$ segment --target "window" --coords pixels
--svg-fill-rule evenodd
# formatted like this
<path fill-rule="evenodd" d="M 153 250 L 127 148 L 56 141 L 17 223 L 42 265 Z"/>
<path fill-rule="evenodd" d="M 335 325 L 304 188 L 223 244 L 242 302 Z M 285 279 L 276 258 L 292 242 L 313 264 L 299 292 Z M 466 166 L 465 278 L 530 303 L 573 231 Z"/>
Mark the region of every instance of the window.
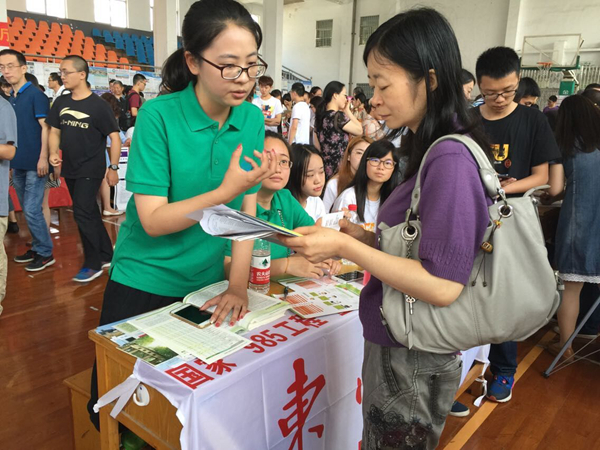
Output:
<path fill-rule="evenodd" d="M 65 0 L 26 0 L 26 8 L 28 12 L 37 13 L 50 16 L 62 18 L 66 18 L 65 9 Z"/>
<path fill-rule="evenodd" d="M 323 20 L 316 22 L 316 47 L 332 47 L 332 42 L 333 20 Z"/>
<path fill-rule="evenodd" d="M 367 41 L 373 32 L 378 28 L 379 24 L 379 15 L 375 16 L 369 16 L 361 17 L 360 22 L 360 30 L 359 45 L 365 45 Z"/>
<path fill-rule="evenodd" d="M 124 28 L 127 27 L 127 0 L 94 0 L 95 18 L 96 22 L 109 24 L 116 27 L 120 27 Z"/>

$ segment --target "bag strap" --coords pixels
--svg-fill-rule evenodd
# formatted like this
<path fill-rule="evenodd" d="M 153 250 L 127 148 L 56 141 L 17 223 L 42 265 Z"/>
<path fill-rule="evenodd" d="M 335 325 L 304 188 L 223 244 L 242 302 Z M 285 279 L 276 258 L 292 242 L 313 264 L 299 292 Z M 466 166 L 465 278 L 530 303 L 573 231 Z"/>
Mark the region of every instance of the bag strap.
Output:
<path fill-rule="evenodd" d="M 429 148 L 425 154 L 422 161 L 417 174 L 415 186 L 412 193 L 410 211 L 411 214 L 418 215 L 418 209 L 420 201 L 421 183 L 421 173 L 428 156 L 434 147 L 441 142 L 448 140 L 453 140 L 461 143 L 466 146 L 478 165 L 480 177 L 489 197 L 494 198 L 499 195 L 503 197 L 504 193 L 496 172 L 484 151 L 473 139 L 465 135 L 453 134 L 438 138 Z"/>

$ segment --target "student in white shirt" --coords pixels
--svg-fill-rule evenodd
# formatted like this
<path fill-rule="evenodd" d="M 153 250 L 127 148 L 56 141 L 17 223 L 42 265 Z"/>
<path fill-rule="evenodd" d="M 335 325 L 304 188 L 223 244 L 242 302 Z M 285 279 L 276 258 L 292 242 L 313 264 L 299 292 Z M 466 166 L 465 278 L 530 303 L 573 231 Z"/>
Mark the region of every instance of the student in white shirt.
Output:
<path fill-rule="evenodd" d="M 270 92 L 273 85 L 273 79 L 269 76 L 262 76 L 258 79 L 258 83 L 260 92 L 260 97 L 256 98 L 252 101 L 253 104 L 260 108 L 265 118 L 265 130 L 274 132 L 278 132 L 278 127 L 281 123 L 281 119 L 283 111 L 283 108 L 280 101 L 276 98 L 272 96 Z"/>
<path fill-rule="evenodd" d="M 291 169 L 290 177 L 286 187 L 298 201 L 315 222 L 326 214 L 325 207 L 320 197 L 325 184 L 324 163 L 319 151 L 314 146 L 310 145 L 294 144 L 291 149 L 292 159 L 295 162 Z"/>
<path fill-rule="evenodd" d="M 398 156 L 394 145 L 385 139 L 373 143 L 369 146 L 363 156 L 353 181 L 350 186 L 337 198 L 331 211 L 339 211 L 347 209 L 349 205 L 356 204 L 359 222 L 368 230 L 374 231 L 379 206 L 384 203 L 387 198 L 399 183 Z"/>
<path fill-rule="evenodd" d="M 356 136 L 350 140 L 348 145 L 342 157 L 338 171 L 327 183 L 323 200 L 326 212 L 329 213 L 336 199 L 352 182 L 360 164 L 362 157 L 368 147 L 374 141 L 370 137 L 364 136 Z"/>
<path fill-rule="evenodd" d="M 305 94 L 304 84 L 300 83 L 293 83 L 290 93 L 291 98 L 294 103 L 291 116 L 291 124 L 288 139 L 290 143 L 309 144 L 310 142 L 310 109 L 304 98 Z"/>

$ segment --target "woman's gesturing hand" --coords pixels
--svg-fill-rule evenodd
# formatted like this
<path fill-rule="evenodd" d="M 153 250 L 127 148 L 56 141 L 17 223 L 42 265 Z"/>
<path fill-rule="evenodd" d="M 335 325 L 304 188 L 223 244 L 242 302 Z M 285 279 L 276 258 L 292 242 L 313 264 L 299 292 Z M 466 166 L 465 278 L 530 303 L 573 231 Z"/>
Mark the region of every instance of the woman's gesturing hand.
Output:
<path fill-rule="evenodd" d="M 261 153 L 257 151 L 253 153 L 261 162 L 260 166 L 252 159 L 246 156 L 244 158 L 245 162 L 251 167 L 251 170 L 244 170 L 240 164 L 240 158 L 242 154 L 242 147 L 241 143 L 233 153 L 230 162 L 229 167 L 219 188 L 224 194 L 229 201 L 240 195 L 263 181 L 273 175 L 276 171 L 278 161 L 275 152 L 271 150 L 265 150 Z"/>

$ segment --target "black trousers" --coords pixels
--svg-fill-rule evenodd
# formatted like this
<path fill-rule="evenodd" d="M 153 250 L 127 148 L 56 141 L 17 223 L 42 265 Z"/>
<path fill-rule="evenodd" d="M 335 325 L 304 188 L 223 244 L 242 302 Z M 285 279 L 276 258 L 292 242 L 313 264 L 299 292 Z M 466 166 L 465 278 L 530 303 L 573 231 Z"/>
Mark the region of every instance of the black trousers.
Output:
<path fill-rule="evenodd" d="M 83 247 L 84 253 L 84 261 L 83 268 L 97 270 L 101 269 L 102 263 L 112 261 L 113 249 L 112 243 L 104 225 L 100 211 L 96 200 L 102 179 L 90 178 L 65 178 L 73 203 L 74 220 L 77 224 Z"/>
<path fill-rule="evenodd" d="M 124 285 L 109 279 L 104 294 L 103 303 L 99 325 L 105 325 L 164 307 L 184 299 L 181 297 L 169 297 L 156 295 L 133 288 Z M 98 399 L 98 393 L 97 372 L 96 363 L 94 363 L 91 379 L 91 396 L 88 406 L 91 421 L 99 431 L 99 415 L 93 411 L 93 407 Z"/>

